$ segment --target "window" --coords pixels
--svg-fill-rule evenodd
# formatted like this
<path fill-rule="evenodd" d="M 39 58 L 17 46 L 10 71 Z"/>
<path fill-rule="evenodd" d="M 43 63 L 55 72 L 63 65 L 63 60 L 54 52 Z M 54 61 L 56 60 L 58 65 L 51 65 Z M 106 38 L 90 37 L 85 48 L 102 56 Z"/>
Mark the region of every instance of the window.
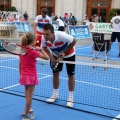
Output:
<path fill-rule="evenodd" d="M 50 6 L 54 5 L 54 4 L 53 0 L 41 0 L 41 6 L 49 5 L 47 6 L 51 5 Z"/>
<path fill-rule="evenodd" d="M 4 4 L 10 2 L 10 0 L 0 0 L 0 4 L 1 2 L 3 4 L 4 2 Z"/>
<path fill-rule="evenodd" d="M 107 0 L 92 0 L 92 6 L 108 6 L 109 1 Z"/>

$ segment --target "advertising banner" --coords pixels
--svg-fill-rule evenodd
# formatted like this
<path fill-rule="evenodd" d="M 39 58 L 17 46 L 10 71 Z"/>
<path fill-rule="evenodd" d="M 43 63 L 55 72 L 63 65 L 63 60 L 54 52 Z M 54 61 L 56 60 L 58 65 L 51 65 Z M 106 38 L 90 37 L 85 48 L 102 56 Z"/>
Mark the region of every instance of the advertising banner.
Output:
<path fill-rule="evenodd" d="M 102 33 L 111 34 L 112 32 L 112 28 L 110 27 L 110 23 L 100 23 L 90 22 L 85 23 L 89 26 L 90 32 L 98 33 Z"/>
<path fill-rule="evenodd" d="M 91 33 L 88 26 L 86 25 L 81 25 L 79 26 L 68 26 L 68 30 L 69 34 L 76 38 L 77 39 L 81 39 L 92 38 Z"/>
<path fill-rule="evenodd" d="M 0 24 L 3 25 L 15 25 L 17 28 L 18 32 L 24 32 L 22 33 L 27 32 L 33 32 L 32 28 L 31 27 L 30 22 L 1 22 Z"/>

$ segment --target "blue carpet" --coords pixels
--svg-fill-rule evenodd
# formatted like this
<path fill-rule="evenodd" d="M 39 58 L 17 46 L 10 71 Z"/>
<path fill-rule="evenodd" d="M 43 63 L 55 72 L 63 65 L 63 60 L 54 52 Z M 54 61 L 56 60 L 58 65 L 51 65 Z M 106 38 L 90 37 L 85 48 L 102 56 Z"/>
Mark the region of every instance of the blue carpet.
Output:
<path fill-rule="evenodd" d="M 78 56 L 91 57 L 92 57 L 92 44 L 91 44 L 84 46 L 80 46 L 76 47 L 76 55 Z M 114 42 L 116 43 L 113 43 L 110 51 L 109 52 L 108 59 L 111 60 L 115 60 L 120 61 L 120 58 L 118 58 L 118 52 L 119 54 L 118 47 L 118 42 Z"/>
<path fill-rule="evenodd" d="M 92 114 L 88 114 L 84 112 L 81 112 L 67 108 L 61 107 L 62 106 L 57 106 L 52 104 L 48 104 L 43 102 L 33 100 L 33 107 L 35 115 L 36 116 L 34 120 L 111 120 L 111 119 L 98 116 Z M 23 111 L 25 104 L 25 98 L 8 94 L 2 93 L 0 92 L 1 99 L 0 100 L 0 116 L 1 120 L 20 120 L 22 119 L 21 114 Z M 104 112 L 110 112 L 105 110 Z M 116 115 L 120 113 L 117 113 L 113 115 Z M 109 113 L 112 114 L 114 113 Z"/>

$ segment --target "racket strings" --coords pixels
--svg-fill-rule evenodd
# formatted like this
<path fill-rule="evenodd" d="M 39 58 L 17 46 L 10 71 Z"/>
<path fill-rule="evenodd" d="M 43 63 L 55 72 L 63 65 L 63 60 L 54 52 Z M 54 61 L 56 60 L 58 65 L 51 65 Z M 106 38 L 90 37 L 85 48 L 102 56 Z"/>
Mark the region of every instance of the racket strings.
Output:
<path fill-rule="evenodd" d="M 10 51 L 15 51 L 17 47 L 16 44 L 11 43 L 7 43 L 7 42 L 3 44 L 6 49 Z"/>
<path fill-rule="evenodd" d="M 7 42 L 3 42 L 3 45 L 5 49 L 9 52 L 14 54 L 18 54 L 25 55 L 26 54 L 26 50 L 20 46 L 15 43 Z"/>

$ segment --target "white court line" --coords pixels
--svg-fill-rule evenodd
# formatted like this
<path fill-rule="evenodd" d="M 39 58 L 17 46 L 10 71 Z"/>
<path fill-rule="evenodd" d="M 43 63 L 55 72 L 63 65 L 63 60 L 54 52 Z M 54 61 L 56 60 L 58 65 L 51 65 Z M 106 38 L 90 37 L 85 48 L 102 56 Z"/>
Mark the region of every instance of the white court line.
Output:
<path fill-rule="evenodd" d="M 9 61 L 7 60 L 0 60 L 0 62 Z"/>
<path fill-rule="evenodd" d="M 0 66 L 1 67 L 11 69 L 20 70 L 17 68 L 9 67 L 5 66 Z M 49 74 L 39 73 L 38 71 L 38 74 L 44 75 L 48 75 Z"/>
<path fill-rule="evenodd" d="M 84 47 L 76 48 L 75 50 L 88 48 L 92 48 L 92 46 L 88 46 L 90 47 Z"/>
<path fill-rule="evenodd" d="M 7 69 L 11 69 L 20 70 L 18 68 L 14 68 L 5 66 L 0 66 L 0 67 L 9 68 Z"/>
<path fill-rule="evenodd" d="M 83 54 L 76 54 L 78 55 L 88 57 L 93 57 L 92 52 L 91 55 Z M 111 60 L 109 59 L 114 60 L 120 60 L 119 58 L 109 57 L 109 54 L 108 56 L 108 60 Z"/>
<path fill-rule="evenodd" d="M 0 66 L 1 67 L 11 69 L 20 70 L 18 68 L 14 68 L 5 66 Z M 49 74 L 37 73 L 43 75 L 47 75 Z"/>
<path fill-rule="evenodd" d="M 120 113 L 117 117 L 116 115 L 116 118 L 120 118 Z M 114 120 L 118 120 L 116 119 L 111 119 Z"/>
<path fill-rule="evenodd" d="M 0 91 L 1 91 L 11 88 L 15 87 L 20 85 L 21 84 L 16 84 L 11 86 L 10 86 L 0 89 Z M 39 80 L 42 79 L 52 76 L 52 75 L 45 74 L 39 73 L 37 74 L 47 75 L 47 76 L 40 78 L 38 78 Z M 9 68 L 7 69 L 11 69 L 20 70 L 17 68 L 7 67 L 5 66 L 0 66 L 0 67 Z"/>
<path fill-rule="evenodd" d="M 86 84 L 89 84 L 95 86 L 101 87 L 109 89 L 118 90 L 119 92 L 120 88 L 116 88 L 102 85 L 88 82 L 76 80 L 74 81 L 79 82 Z M 45 74 L 43 75 L 48 75 L 39 79 L 45 78 L 53 75 Z M 3 66 L 4 67 L 12 69 L 14 69 L 19 70 L 16 68 L 14 68 Z M 66 79 L 68 78 L 61 77 L 59 78 Z M 43 74 L 41 73 L 40 73 L 38 74 Z"/>
<path fill-rule="evenodd" d="M 21 84 L 17 84 L 10 86 L 0 89 L 0 91 L 1 91 L 15 87 L 20 85 Z M 40 78 L 38 78 L 39 80 L 42 79 L 52 76 L 50 75 Z"/>
<path fill-rule="evenodd" d="M 7 61 L 7 62 L 11 60 L 15 60 L 16 61 L 15 59 L 11 59 L 9 60 L 0 60 L 0 62 L 6 62 Z"/>
<path fill-rule="evenodd" d="M 93 83 L 83 81 L 75 80 L 76 82 L 81 83 L 87 84 L 95 86 L 101 87 L 109 89 L 116 90 L 120 91 L 120 88 L 116 88 L 107 86 L 102 85 Z M 61 77 L 59 78 L 66 79 L 68 78 Z"/>
<path fill-rule="evenodd" d="M 50 74 L 39 73 L 37 74 L 44 75 L 48 75 Z M 51 76 L 52 76 L 52 75 L 51 74 Z"/>
<path fill-rule="evenodd" d="M 88 46 L 90 47 L 81 47 L 74 49 L 76 50 L 88 48 L 91 48 L 92 51 L 92 46 Z M 110 49 L 113 51 L 120 51 L 118 50 Z"/>
<path fill-rule="evenodd" d="M 11 86 L 10 86 L 0 89 L 0 91 L 1 91 L 11 88 L 15 87 L 20 85 L 21 84 L 16 84 Z"/>
<path fill-rule="evenodd" d="M 75 80 L 77 82 L 78 82 L 91 85 L 105 88 L 109 89 L 118 90 L 119 92 L 120 89 L 119 88 L 115 88 L 111 87 L 98 84 L 96 84 L 88 82 Z M 21 85 L 19 84 L 14 84 L 16 85 L 9 86 L 2 89 L 0 89 L 0 91 L 11 88 Z M 47 76 L 41 78 L 37 78 L 40 80 L 41 79 L 47 78 L 53 75 L 47 75 Z M 61 77 L 59 78 L 66 79 L 68 78 Z M 119 117 L 120 117 L 120 116 L 119 115 Z"/>
<path fill-rule="evenodd" d="M 78 54 L 76 55 L 81 55 L 87 57 L 87 56 L 92 57 L 93 56 L 91 52 L 91 55 L 83 54 Z"/>
<path fill-rule="evenodd" d="M 41 78 L 37 78 L 40 80 L 41 79 L 47 78 L 53 75 L 49 75 Z"/>

